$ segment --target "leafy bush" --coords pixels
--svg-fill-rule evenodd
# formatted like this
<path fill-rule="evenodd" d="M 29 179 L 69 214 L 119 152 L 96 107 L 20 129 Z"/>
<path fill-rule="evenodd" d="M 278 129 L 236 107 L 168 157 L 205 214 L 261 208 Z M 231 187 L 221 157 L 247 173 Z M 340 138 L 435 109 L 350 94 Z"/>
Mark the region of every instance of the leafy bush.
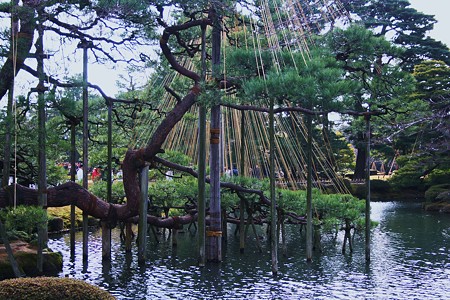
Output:
<path fill-rule="evenodd" d="M 423 171 L 412 164 L 409 164 L 405 166 L 394 172 L 394 174 L 389 181 L 394 189 L 398 190 L 405 189 L 416 189 L 423 184 L 421 178 Z"/>
<path fill-rule="evenodd" d="M 189 200 L 197 200 L 198 190 L 197 179 L 193 177 L 189 176 L 184 176 L 180 178 L 175 178 L 172 180 L 165 180 L 167 179 L 158 180 L 150 184 L 148 190 L 148 197 L 152 200 L 152 204 L 156 206 L 163 207 L 182 207 Z M 174 215 L 180 214 L 180 211 L 175 210 L 171 210 L 169 214 Z"/>
<path fill-rule="evenodd" d="M 363 216 L 365 209 L 365 201 L 357 199 L 357 198 L 350 195 L 342 194 L 322 194 L 318 189 L 313 189 L 312 199 L 313 211 L 313 218 L 319 223 L 321 223 L 324 230 L 329 230 L 338 229 L 338 225 L 342 224 L 348 218 L 355 226 Z M 306 215 L 306 191 L 300 190 L 296 191 L 286 190 L 279 190 L 281 197 L 278 204 L 282 208 L 287 211 L 292 211 L 300 215 Z"/>
<path fill-rule="evenodd" d="M 450 169 L 435 169 L 425 178 L 425 182 L 427 186 L 431 186 L 445 184 L 450 182 Z"/>
<path fill-rule="evenodd" d="M 385 180 L 371 180 L 370 183 L 371 191 L 376 192 L 388 192 L 391 190 L 391 186 L 389 182 Z"/>
<path fill-rule="evenodd" d="M 435 201 L 438 195 L 443 192 L 450 190 L 450 183 L 444 183 L 446 184 L 435 185 L 430 187 L 425 193 L 425 198 L 427 202 L 431 202 Z"/>
<path fill-rule="evenodd" d="M 0 212 L 0 217 L 4 223 L 7 232 L 10 237 L 18 238 L 23 239 L 29 241 L 33 239 L 36 235 L 38 231 L 38 226 L 46 226 L 47 222 L 47 215 L 45 211 L 39 207 L 31 206 L 17 206 L 19 207 L 5 209 Z"/>
<path fill-rule="evenodd" d="M 125 199 L 125 194 L 124 190 L 123 183 L 122 181 L 114 181 L 112 185 L 112 197 L 111 202 L 114 203 L 123 203 Z M 93 194 L 102 199 L 105 200 L 107 199 L 107 181 L 96 181 L 91 187 L 90 185 L 90 190 Z"/>
<path fill-rule="evenodd" d="M 8 299 L 12 300 L 17 299 L 39 299 L 43 300 L 48 299 L 64 299 L 68 300 L 73 299 L 83 299 L 87 300 L 92 299 L 98 300 L 99 299 L 116 299 L 112 295 L 98 287 L 78 279 L 66 278 L 42 277 L 37 278 L 20 278 L 4 280 L 0 282 L 0 299 Z"/>

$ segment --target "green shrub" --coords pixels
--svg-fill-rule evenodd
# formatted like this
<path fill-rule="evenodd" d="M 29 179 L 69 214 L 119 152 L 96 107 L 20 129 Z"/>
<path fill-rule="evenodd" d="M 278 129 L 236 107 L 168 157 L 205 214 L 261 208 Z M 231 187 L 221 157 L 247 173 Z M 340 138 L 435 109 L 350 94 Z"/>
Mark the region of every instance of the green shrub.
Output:
<path fill-rule="evenodd" d="M 424 185 L 421 179 L 422 173 L 423 175 L 423 170 L 419 168 L 412 164 L 410 164 L 405 166 L 394 172 L 394 174 L 389 181 L 394 189 L 398 190 L 405 189 L 417 189 Z"/>
<path fill-rule="evenodd" d="M 38 230 L 38 226 L 46 226 L 47 222 L 47 214 L 42 208 L 34 206 L 19 206 L 15 208 L 9 208 L 5 210 L 1 211 L 0 216 L 4 222 L 5 227 L 10 236 L 14 237 L 18 237 L 26 240 L 30 240 L 34 237 L 32 236 L 37 234 Z M 24 235 L 26 234 L 28 238 Z"/>
<path fill-rule="evenodd" d="M 371 180 L 370 183 L 371 191 L 383 193 L 388 192 L 391 190 L 391 186 L 389 182 L 384 180 Z"/>
<path fill-rule="evenodd" d="M 123 183 L 122 181 L 114 181 L 112 185 L 112 197 L 111 202 L 113 203 L 117 203 L 119 204 L 124 202 L 125 198 L 125 194 L 124 190 Z M 90 185 L 90 190 L 93 194 L 102 199 L 105 200 L 107 199 L 107 181 L 96 181 L 91 187 Z"/>
<path fill-rule="evenodd" d="M 433 186 L 438 185 L 445 184 L 450 182 L 450 169 L 435 169 L 425 178 L 425 182 L 427 186 Z"/>
<path fill-rule="evenodd" d="M 435 185 L 430 187 L 425 193 L 425 198 L 427 202 L 432 202 L 436 200 L 436 197 L 441 193 L 450 190 L 450 183 L 444 183 L 446 184 Z"/>
<path fill-rule="evenodd" d="M 181 207 L 190 199 L 197 200 L 198 190 L 197 179 L 190 176 L 183 176 L 180 178 L 174 178 L 171 180 L 161 179 L 149 184 L 148 192 L 148 196 L 152 201 L 153 205 L 159 206 L 172 207 L 176 206 Z"/>
<path fill-rule="evenodd" d="M 343 194 L 323 194 L 317 189 L 313 189 L 312 202 L 314 217 L 317 222 L 322 224 L 322 229 L 326 231 L 338 230 L 339 225 L 343 223 L 346 219 L 350 219 L 351 223 L 356 224 L 363 217 L 365 209 L 365 201 L 361 200 L 351 195 Z M 296 191 L 286 190 L 278 190 L 281 194 L 278 205 L 285 210 L 294 212 L 300 215 L 306 215 L 306 191 L 300 190 Z"/>
<path fill-rule="evenodd" d="M 98 300 L 105 299 L 116 299 L 112 295 L 98 287 L 80 280 L 68 278 L 41 277 L 37 278 L 20 278 L 4 280 L 0 282 L 0 300 L 5 299 L 11 300 L 20 299 L 38 299 L 42 300 L 55 299 L 64 299 L 68 300 L 75 299 L 83 299 L 87 300 L 92 299 Z"/>

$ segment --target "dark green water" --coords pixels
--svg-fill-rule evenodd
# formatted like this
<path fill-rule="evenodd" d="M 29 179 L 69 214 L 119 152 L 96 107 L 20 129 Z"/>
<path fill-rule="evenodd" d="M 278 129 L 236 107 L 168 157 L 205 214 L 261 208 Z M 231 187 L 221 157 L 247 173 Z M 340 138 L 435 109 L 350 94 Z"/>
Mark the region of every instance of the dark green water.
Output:
<path fill-rule="evenodd" d="M 120 299 L 450 299 L 450 214 L 424 213 L 418 204 L 392 202 L 372 203 L 372 219 L 381 223 L 372 232 L 370 265 L 365 262 L 364 239 L 360 236 L 355 238 L 354 254 L 341 255 L 342 235 L 335 241 L 331 238 L 323 238 L 323 253 L 315 255 L 313 262 L 307 263 L 305 259 L 304 233 L 300 235 L 298 228 L 288 228 L 288 248 L 286 258 L 279 249 L 279 274 L 275 279 L 271 273 L 270 242 L 262 239 L 263 253 L 259 252 L 252 237 L 248 239 L 248 246 L 244 255 L 239 253 L 239 238 L 233 235 L 234 227 L 229 231 L 228 245 L 224 253 L 224 261 L 220 264 L 209 264 L 201 269 L 197 265 L 197 243 L 195 238 L 187 232 L 179 235 L 179 246 L 173 249 L 169 240 L 160 235 L 161 243 L 157 244 L 152 234 L 148 246 L 148 262 L 143 265 L 137 264 L 136 249 L 127 256 L 115 232 L 113 237 L 112 262 L 102 264 L 101 253 L 101 232 L 93 232 L 90 238 L 89 262 L 82 264 L 81 253 L 81 235 L 78 236 L 76 257 L 71 260 L 69 252 L 69 236 L 50 239 L 50 248 L 64 253 L 64 268 L 60 276 L 79 278 L 102 287 Z"/>

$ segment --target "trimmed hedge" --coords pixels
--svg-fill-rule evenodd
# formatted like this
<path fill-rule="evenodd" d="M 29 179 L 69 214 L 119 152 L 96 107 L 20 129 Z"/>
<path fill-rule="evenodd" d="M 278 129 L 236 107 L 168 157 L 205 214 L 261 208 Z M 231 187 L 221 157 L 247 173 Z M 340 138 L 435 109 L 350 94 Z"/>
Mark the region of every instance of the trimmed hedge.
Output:
<path fill-rule="evenodd" d="M 115 297 L 98 287 L 87 283 L 83 281 L 69 278 L 43 277 L 39 277 L 37 278 L 19 278 L 0 281 L 0 300 L 11 300 L 28 299 L 51 300 L 56 299 L 73 300 L 105 300 L 116 299 Z"/>

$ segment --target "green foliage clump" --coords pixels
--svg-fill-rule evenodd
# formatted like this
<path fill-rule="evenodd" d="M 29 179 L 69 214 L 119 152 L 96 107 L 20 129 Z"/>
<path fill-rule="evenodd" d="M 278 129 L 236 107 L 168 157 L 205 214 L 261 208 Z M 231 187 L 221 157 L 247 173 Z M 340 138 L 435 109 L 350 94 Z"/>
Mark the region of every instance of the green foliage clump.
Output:
<path fill-rule="evenodd" d="M 87 283 L 83 281 L 69 278 L 40 277 L 38 278 L 20 278 L 4 280 L 0 282 L 0 300 L 5 299 L 11 300 L 18 299 L 38 299 L 42 300 L 59 299 L 73 300 L 78 299 L 91 300 L 104 300 L 115 299 L 115 297 L 98 287 Z"/>
<path fill-rule="evenodd" d="M 333 230 L 338 230 L 340 225 L 344 223 L 347 218 L 353 225 L 357 226 L 363 217 L 365 209 L 365 202 L 347 194 L 322 194 L 318 189 L 313 189 L 312 198 L 313 214 L 314 222 L 317 224 L 321 224 L 323 229 L 326 231 Z M 280 207 L 287 211 L 292 211 L 300 215 L 306 215 L 306 191 L 301 190 L 297 191 L 285 190 L 279 190 L 281 196 L 278 203 Z"/>
<path fill-rule="evenodd" d="M 183 176 L 179 178 L 174 178 L 171 180 L 164 179 L 155 181 L 149 185 L 148 192 L 148 196 L 152 204 L 159 207 L 183 207 L 188 201 L 197 199 L 198 191 L 197 179 L 193 177 L 189 176 Z M 180 210 L 173 209 L 170 211 L 170 215 L 178 215 L 181 213 Z"/>
<path fill-rule="evenodd" d="M 425 193 L 425 198 L 427 202 L 432 202 L 437 200 L 438 195 L 444 192 L 449 191 L 450 191 L 450 183 L 444 183 L 446 184 L 442 184 L 431 186 Z"/>
<path fill-rule="evenodd" d="M 47 216 L 45 212 L 42 208 L 33 206 L 19 206 L 15 208 L 10 208 L 0 211 L 0 217 L 4 223 L 7 232 L 10 239 L 19 239 L 27 241 L 30 241 L 36 238 L 38 230 L 38 226 L 46 226 L 47 222 Z"/>
<path fill-rule="evenodd" d="M 112 196 L 111 202 L 114 203 L 124 203 L 125 199 L 125 194 L 124 190 L 123 183 L 122 181 L 114 181 L 112 185 L 112 192 L 111 196 Z M 107 198 L 107 181 L 96 181 L 91 187 L 90 185 L 90 190 L 93 194 L 102 199 L 106 200 Z"/>
<path fill-rule="evenodd" d="M 370 183 L 371 191 L 376 192 L 380 192 L 382 193 L 387 192 L 391 190 L 391 185 L 388 181 L 384 180 L 371 180 Z"/>
<path fill-rule="evenodd" d="M 448 183 L 450 176 L 450 170 L 447 161 L 443 159 L 437 159 L 431 155 L 418 155 L 413 157 L 407 156 L 402 156 L 397 159 L 401 169 L 395 171 L 393 176 L 391 177 L 390 182 L 394 188 L 399 190 L 404 189 L 409 189 L 424 190 L 428 187 L 434 185 Z"/>
<path fill-rule="evenodd" d="M 421 178 L 422 174 L 426 169 L 426 158 L 416 157 L 411 157 L 402 156 L 397 159 L 399 165 L 401 166 L 399 170 L 396 170 L 392 176 L 389 181 L 395 190 L 410 189 L 417 189 L 423 186 L 423 182 Z"/>
<path fill-rule="evenodd" d="M 450 169 L 436 169 L 426 176 L 426 177 L 424 181 L 427 186 L 431 186 L 445 184 L 450 182 Z"/>

